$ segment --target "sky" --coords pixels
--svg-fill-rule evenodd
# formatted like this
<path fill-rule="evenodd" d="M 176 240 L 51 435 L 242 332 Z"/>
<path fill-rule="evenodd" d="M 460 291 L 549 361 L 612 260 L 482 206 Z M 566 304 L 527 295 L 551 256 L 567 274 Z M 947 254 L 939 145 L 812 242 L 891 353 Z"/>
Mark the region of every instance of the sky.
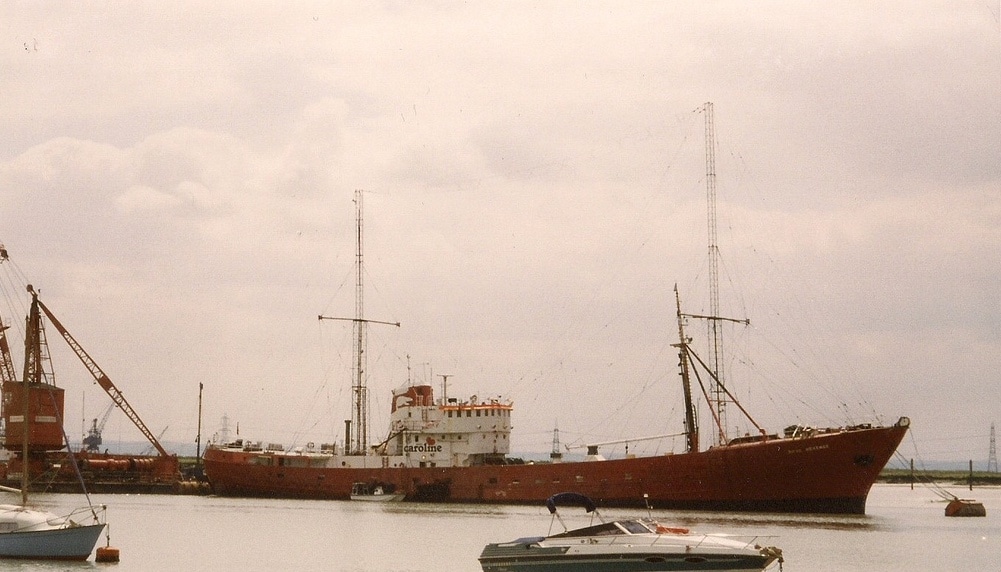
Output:
<path fill-rule="evenodd" d="M 1001 7 L 997 1 L 947 2 L 425 2 L 0 2 L 0 239 L 11 257 L 0 265 L 6 324 L 22 327 L 27 282 L 115 383 L 154 433 L 171 442 L 195 442 L 200 383 L 204 441 L 220 430 L 223 416 L 242 437 L 288 445 L 343 441 L 343 420 L 350 417 L 351 323 L 316 319 L 355 313 L 355 190 L 363 190 L 365 317 L 402 324 L 369 326 L 368 360 L 372 436 L 386 433 L 390 391 L 411 379 L 440 385 L 447 374 L 449 397 L 497 397 L 514 402 L 514 451 L 548 452 L 558 427 L 561 446 L 681 432 L 684 412 L 678 371 L 675 285 L 685 313 L 708 312 L 706 103 L 712 101 L 721 311 L 751 324 L 727 326 L 726 382 L 758 423 L 775 433 L 794 423 L 823 426 L 913 420 L 900 458 L 987 461 L 991 424 L 1001 420 Z M 66 426 L 74 439 L 110 402 L 51 328 L 48 337 L 58 384 L 66 389 Z M 125 416 L 115 413 L 106 424 L 105 443 L 142 439 Z M 633 443 L 632 453 L 682 451 L 682 438 Z M 751 429 L 731 407 L 727 428 L 735 435 Z M 704 345 L 705 325 L 688 319 L 685 333 Z M 703 411 L 703 446 L 713 431 Z"/>

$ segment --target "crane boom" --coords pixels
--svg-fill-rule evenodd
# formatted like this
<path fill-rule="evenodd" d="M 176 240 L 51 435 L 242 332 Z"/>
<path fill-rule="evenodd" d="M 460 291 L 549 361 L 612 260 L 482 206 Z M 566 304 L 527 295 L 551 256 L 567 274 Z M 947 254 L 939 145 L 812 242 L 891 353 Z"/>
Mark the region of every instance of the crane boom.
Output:
<path fill-rule="evenodd" d="M 59 332 L 90 372 L 98 384 L 105 390 L 115 403 L 144 435 L 162 456 L 170 456 L 158 440 L 146 426 L 125 398 L 121 391 L 115 386 L 106 374 L 45 305 L 39 300 L 39 306 L 52 324 Z M 33 296 L 37 295 L 32 289 Z"/>
<path fill-rule="evenodd" d="M 17 382 L 13 361 L 11 357 L 10 350 L 6 335 L 6 330 L 10 327 L 3 324 L 1 317 L 0 320 L 0 380 L 4 383 L 13 383 Z"/>

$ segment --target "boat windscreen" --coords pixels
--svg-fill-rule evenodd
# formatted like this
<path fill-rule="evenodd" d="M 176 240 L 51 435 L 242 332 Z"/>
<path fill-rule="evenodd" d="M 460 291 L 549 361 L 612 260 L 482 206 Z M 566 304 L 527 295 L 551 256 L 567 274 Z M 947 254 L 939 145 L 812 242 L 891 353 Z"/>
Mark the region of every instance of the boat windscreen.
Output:
<path fill-rule="evenodd" d="M 648 534 L 652 532 L 652 530 L 640 521 L 636 520 L 627 520 L 623 521 L 616 521 L 619 525 L 627 530 L 630 534 Z"/>
<path fill-rule="evenodd" d="M 613 522 L 610 522 L 573 530 L 551 536 L 551 538 L 571 537 L 594 536 L 622 535 L 626 533 Z"/>

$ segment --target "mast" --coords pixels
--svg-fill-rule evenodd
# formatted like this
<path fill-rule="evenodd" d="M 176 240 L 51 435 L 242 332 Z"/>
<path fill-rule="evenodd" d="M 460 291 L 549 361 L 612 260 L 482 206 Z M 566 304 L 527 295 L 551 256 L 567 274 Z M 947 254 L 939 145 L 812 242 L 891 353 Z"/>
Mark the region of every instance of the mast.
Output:
<path fill-rule="evenodd" d="M 40 318 L 38 308 L 37 296 L 33 296 L 33 300 L 27 320 L 25 338 L 24 370 L 22 378 L 22 411 L 21 492 L 22 505 L 26 507 L 28 503 L 29 469 L 29 393 L 30 381 L 35 375 L 40 373 L 38 328 L 40 328 Z"/>
<path fill-rule="evenodd" d="M 679 343 L 675 345 L 679 350 L 679 357 L 685 404 L 685 430 L 687 446 L 686 452 L 693 453 L 699 451 L 699 432 L 696 407 L 692 395 L 689 365 L 688 342 L 684 332 L 684 321 L 685 315 L 681 312 L 680 297 L 676 284 L 675 289 L 679 338 Z"/>
<path fill-rule="evenodd" d="M 22 405 L 21 450 L 21 487 L 22 505 L 28 505 L 28 489 L 30 482 L 29 460 L 31 444 L 31 386 L 41 386 L 44 374 L 43 366 L 48 354 L 37 294 L 29 284 L 28 289 L 32 296 L 32 301 L 26 322 L 25 339 L 24 366 L 22 381 L 22 392 L 21 399 Z"/>
<path fill-rule="evenodd" d="M 201 464 L 201 437 L 202 415 L 202 407 L 203 383 L 199 382 L 198 407 L 198 415 L 196 441 L 196 470 Z"/>
<path fill-rule="evenodd" d="M 715 157 L 715 134 L 712 102 L 706 102 L 703 109 L 705 114 L 705 149 L 709 272 L 709 315 L 708 324 L 710 337 L 709 362 L 712 368 L 713 378 L 711 394 L 719 424 L 718 445 L 727 442 L 726 400 L 723 352 L 719 302 L 719 250 L 717 240 L 716 186 Z"/>
<path fill-rule="evenodd" d="M 356 190 L 354 200 L 356 207 L 356 274 L 355 315 L 354 319 L 322 316 L 318 316 L 318 320 L 349 320 L 353 322 L 353 334 L 354 366 L 352 385 L 354 399 L 351 420 L 346 431 L 348 454 L 363 455 L 368 454 L 368 415 L 369 405 L 367 387 L 367 365 L 366 336 L 368 323 L 376 323 L 399 326 L 400 322 L 388 322 L 364 319 L 363 250 L 363 190 Z"/>
<path fill-rule="evenodd" d="M 442 391 L 441 402 L 443 405 L 448 403 L 448 395 L 447 391 L 448 385 L 447 379 L 453 374 L 438 374 L 438 376 L 442 378 Z"/>
<path fill-rule="evenodd" d="M 364 321 L 363 253 L 363 194 L 357 189 L 355 193 L 356 215 L 356 282 L 354 334 L 355 354 L 356 365 L 353 383 L 353 389 L 355 398 L 352 419 L 355 440 L 354 453 L 359 454 L 367 453 L 368 430 L 368 402 L 366 372 L 367 366 L 366 343 L 366 325 Z"/>

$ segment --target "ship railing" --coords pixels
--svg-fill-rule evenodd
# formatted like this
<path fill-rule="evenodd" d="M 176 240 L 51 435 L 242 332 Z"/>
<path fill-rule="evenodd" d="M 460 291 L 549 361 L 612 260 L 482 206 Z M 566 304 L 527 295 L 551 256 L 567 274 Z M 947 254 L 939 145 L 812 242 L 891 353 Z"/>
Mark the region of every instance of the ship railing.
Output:
<path fill-rule="evenodd" d="M 724 534 L 702 534 L 701 538 L 695 546 L 696 548 L 709 538 L 721 538 L 733 540 L 740 542 L 744 542 L 743 548 L 751 548 L 755 547 L 760 539 L 772 539 L 778 537 L 774 535 L 746 535 Z"/>
<path fill-rule="evenodd" d="M 69 513 L 62 517 L 66 522 L 77 524 L 77 520 L 91 519 L 94 524 L 106 522 L 106 517 L 107 505 L 96 505 L 94 506 L 83 506 L 75 508 Z"/>

